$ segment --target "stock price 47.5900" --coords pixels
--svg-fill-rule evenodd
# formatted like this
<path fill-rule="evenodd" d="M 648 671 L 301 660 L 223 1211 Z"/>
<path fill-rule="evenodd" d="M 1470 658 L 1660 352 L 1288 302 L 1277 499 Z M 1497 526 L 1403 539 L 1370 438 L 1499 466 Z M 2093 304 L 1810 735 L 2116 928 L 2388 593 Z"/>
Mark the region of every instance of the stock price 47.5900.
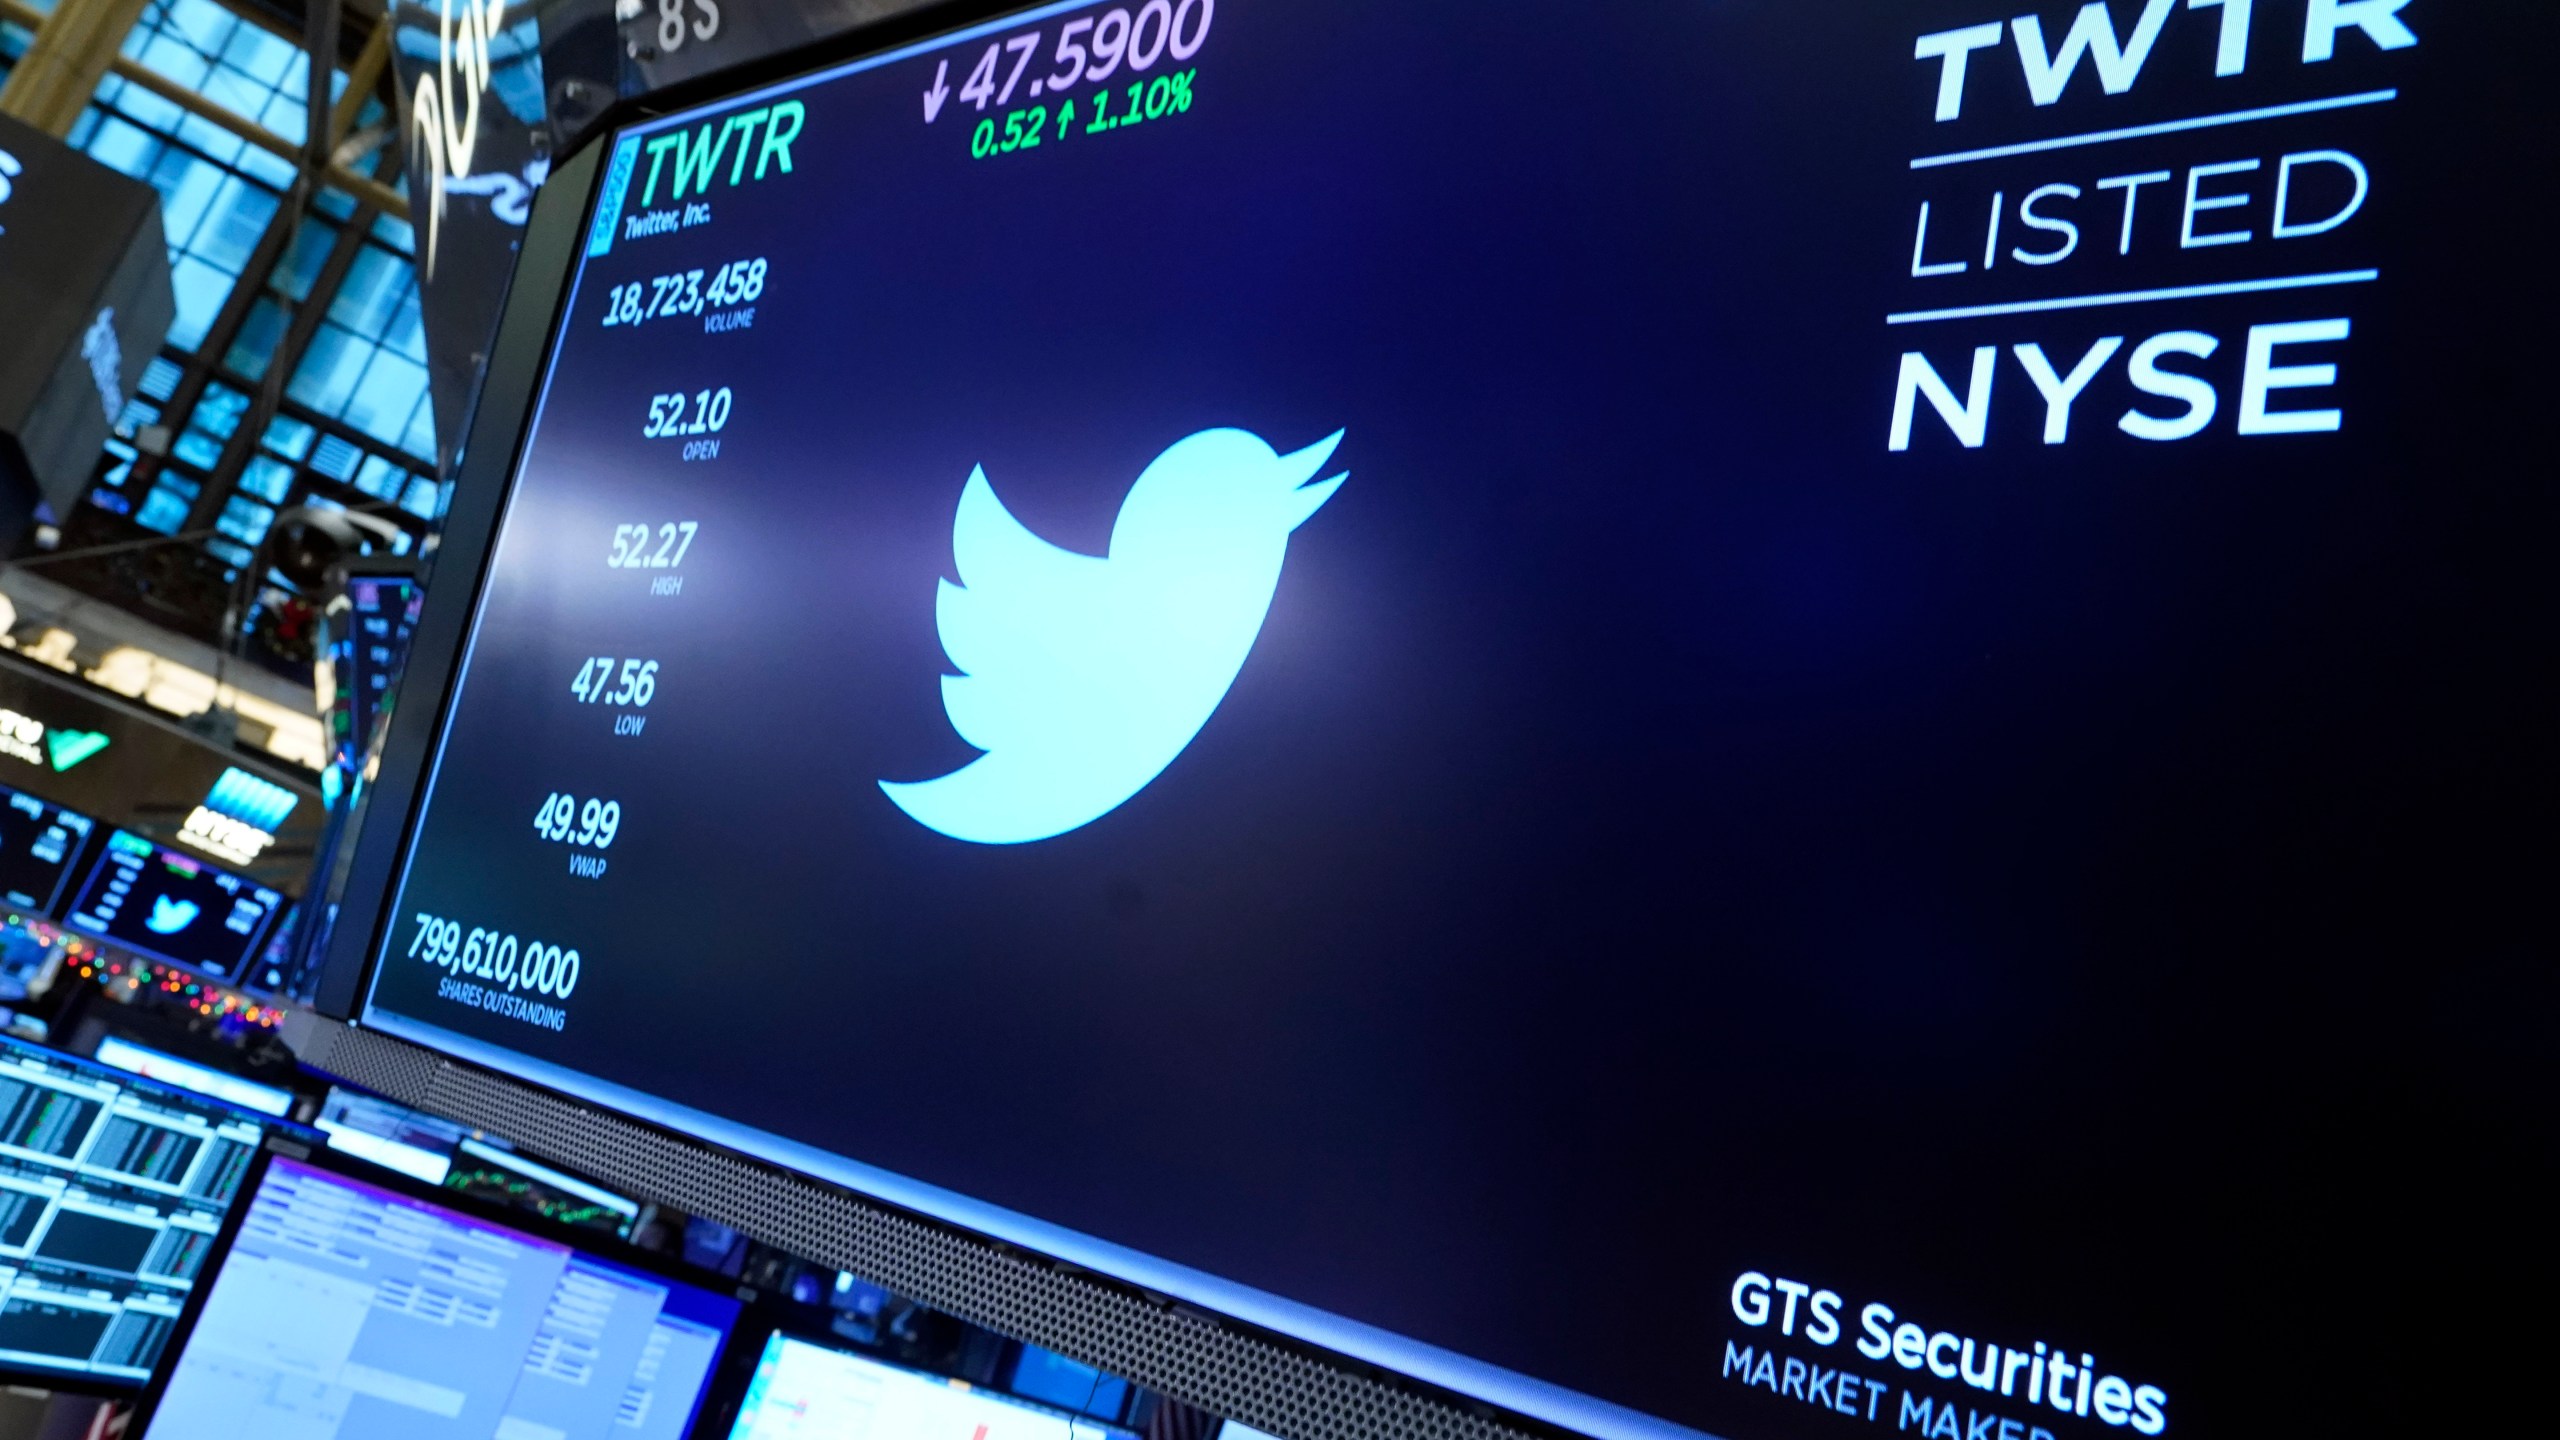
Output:
<path fill-rule="evenodd" d="M 1133 8 L 1117 6 L 1098 17 L 1078 18 L 1061 27 L 1054 51 L 1055 72 L 1032 75 L 1024 92 L 1030 98 L 1066 92 L 1079 85 L 1102 85 L 1123 69 L 1134 77 L 1169 56 L 1176 63 L 1189 61 L 1205 44 L 1214 20 L 1214 0 L 1146 0 Z M 1036 28 L 990 43 L 958 90 L 958 99 L 983 113 L 990 104 L 1010 105 L 1041 46 L 1044 32 Z M 935 121 L 948 94 L 949 62 L 942 61 L 924 98 L 926 124 Z M 1013 57 L 1009 68 L 1002 64 L 1005 55 Z"/>

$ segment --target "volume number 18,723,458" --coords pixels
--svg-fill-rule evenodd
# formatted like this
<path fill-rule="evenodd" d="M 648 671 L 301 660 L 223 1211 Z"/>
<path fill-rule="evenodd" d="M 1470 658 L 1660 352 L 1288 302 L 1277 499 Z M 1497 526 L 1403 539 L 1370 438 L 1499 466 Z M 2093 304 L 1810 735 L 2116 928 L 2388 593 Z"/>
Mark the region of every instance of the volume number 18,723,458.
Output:
<path fill-rule="evenodd" d="M 698 268 L 611 287 L 602 322 L 605 327 L 634 326 L 669 316 L 700 316 L 708 310 L 749 303 L 759 298 L 765 286 L 768 264 L 764 257 L 728 262 L 713 273 Z"/>

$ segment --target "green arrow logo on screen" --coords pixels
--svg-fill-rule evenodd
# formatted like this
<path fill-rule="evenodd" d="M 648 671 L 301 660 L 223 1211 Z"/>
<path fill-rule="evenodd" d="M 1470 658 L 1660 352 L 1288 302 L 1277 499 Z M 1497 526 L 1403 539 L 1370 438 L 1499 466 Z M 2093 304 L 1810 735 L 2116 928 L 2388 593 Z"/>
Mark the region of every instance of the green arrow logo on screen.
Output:
<path fill-rule="evenodd" d="M 110 737 L 102 733 L 59 728 L 47 728 L 46 743 L 53 768 L 58 772 L 67 771 L 110 745 Z"/>

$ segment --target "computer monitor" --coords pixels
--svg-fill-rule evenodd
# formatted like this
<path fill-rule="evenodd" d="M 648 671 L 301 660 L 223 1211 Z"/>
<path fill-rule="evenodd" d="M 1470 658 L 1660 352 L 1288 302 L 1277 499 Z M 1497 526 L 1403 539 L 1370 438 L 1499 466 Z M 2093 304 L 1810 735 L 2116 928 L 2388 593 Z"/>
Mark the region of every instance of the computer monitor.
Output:
<path fill-rule="evenodd" d="M 28 1377 L 53 1388 L 137 1388 L 149 1377 L 259 1145 L 263 1126 L 253 1114 L 14 1040 L 0 1039 L 0 1374 Z"/>
<path fill-rule="evenodd" d="M 451 1167 L 455 1148 L 464 1137 L 461 1127 L 383 1099 L 339 1087 L 331 1088 L 316 1123 L 332 1148 L 434 1185 L 442 1185 Z"/>
<path fill-rule="evenodd" d="M 374 722 L 390 699 L 414 631 L 423 587 L 414 573 L 349 574 L 346 591 L 349 614 L 340 624 L 346 633 L 332 648 L 335 678 L 348 706 L 349 732 L 359 752 L 370 743 Z"/>
<path fill-rule="evenodd" d="M 493 1436 L 572 1440 L 679 1440 L 687 1433 L 741 1308 L 737 1300 L 661 1274 L 636 1254 L 606 1253 L 494 1218 L 496 1212 L 407 1178 L 326 1155 L 269 1154 L 200 1301 L 183 1317 L 166 1374 L 146 1403 L 148 1440 L 215 1440 L 287 1434 L 306 1440 L 391 1436 L 419 1440 L 487 1440 Z"/>
<path fill-rule="evenodd" d="M 9 786 L 0 785 L 0 902 L 41 914 L 52 914 L 79 855 L 92 834 L 95 822 L 89 817 Z"/>
<path fill-rule="evenodd" d="M 101 1064 L 218 1099 L 237 1107 L 278 1118 L 289 1116 L 294 1098 L 290 1090 L 255 1082 L 111 1035 L 102 1039 L 91 1057 Z"/>
<path fill-rule="evenodd" d="M 120 829 L 110 832 L 97 860 L 82 883 L 68 920 L 72 927 L 138 953 L 176 963 L 220 980 L 236 980 L 284 901 L 282 894 L 253 880 Z"/>
<path fill-rule="evenodd" d="M 1093 1417 L 1118 1418 L 1129 1401 L 1130 1387 L 1126 1380 L 1039 1346 L 1025 1344 L 1014 1359 L 1008 1388 L 1016 1395 Z"/>
<path fill-rule="evenodd" d="M 64 955 L 63 935 L 56 927 L 37 917 L 22 913 L 0 913 L 0 1003 L 16 1004 L 48 991 L 59 971 Z"/>
<path fill-rule="evenodd" d="M 640 1215 L 638 1203 L 482 1138 L 465 1138 L 457 1142 L 452 1163 L 441 1184 L 512 1208 L 525 1209 L 572 1228 L 600 1230 L 626 1238 Z"/>
<path fill-rule="evenodd" d="M 913 1371 L 837 1348 L 779 1333 L 770 1335 L 742 1400 L 729 1440 L 939 1440 L 1124 1440 L 1128 1432 L 948 1378 Z"/>

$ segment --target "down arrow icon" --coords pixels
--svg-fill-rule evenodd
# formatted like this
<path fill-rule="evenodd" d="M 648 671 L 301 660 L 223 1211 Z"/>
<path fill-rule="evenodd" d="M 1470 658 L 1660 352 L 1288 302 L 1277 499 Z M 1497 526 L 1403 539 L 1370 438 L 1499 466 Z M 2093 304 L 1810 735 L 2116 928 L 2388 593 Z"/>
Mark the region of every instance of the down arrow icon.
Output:
<path fill-rule="evenodd" d="M 949 94 L 947 83 L 948 58 L 938 62 L 937 72 L 933 86 L 924 92 L 923 101 L 925 120 L 929 124 L 935 120 Z"/>

